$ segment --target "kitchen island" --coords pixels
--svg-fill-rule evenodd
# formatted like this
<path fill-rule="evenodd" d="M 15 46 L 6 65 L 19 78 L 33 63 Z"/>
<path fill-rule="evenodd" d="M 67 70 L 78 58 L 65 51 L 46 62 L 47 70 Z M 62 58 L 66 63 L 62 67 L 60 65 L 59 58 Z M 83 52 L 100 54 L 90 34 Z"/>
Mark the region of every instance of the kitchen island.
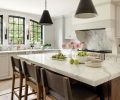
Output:
<path fill-rule="evenodd" d="M 119 64 L 111 62 L 105 61 L 102 63 L 102 67 L 98 68 L 93 68 L 89 67 L 84 64 L 76 65 L 72 65 L 66 60 L 64 61 L 52 60 L 51 56 L 55 54 L 53 53 L 45 53 L 41 54 L 37 54 L 23 55 L 18 55 L 18 57 L 22 60 L 24 60 L 37 65 L 55 72 L 66 76 L 76 80 L 82 82 L 91 86 L 98 87 L 99 87 L 101 92 L 102 92 L 104 97 L 105 97 L 105 100 L 119 100 L 120 96 L 120 68 Z"/>

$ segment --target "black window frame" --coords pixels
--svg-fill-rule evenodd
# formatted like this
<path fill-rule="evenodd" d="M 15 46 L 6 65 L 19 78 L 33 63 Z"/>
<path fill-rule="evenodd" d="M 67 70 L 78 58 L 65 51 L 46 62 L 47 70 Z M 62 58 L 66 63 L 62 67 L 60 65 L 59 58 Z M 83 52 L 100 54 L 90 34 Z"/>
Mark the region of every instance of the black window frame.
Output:
<path fill-rule="evenodd" d="M 35 23 L 41 26 L 39 27 L 41 28 L 41 32 L 38 31 L 38 29 L 37 29 L 37 33 L 39 33 L 41 38 L 41 41 L 36 41 L 38 42 L 41 42 L 41 46 L 43 43 L 43 25 L 41 25 L 39 23 L 39 22 L 36 21 L 32 19 L 30 19 L 30 22 L 31 24 L 31 20 L 34 24 Z M 33 25 L 30 24 L 30 28 L 32 27 L 31 26 L 33 26 L 34 29 L 34 25 Z M 32 41 L 33 44 L 35 44 L 35 41 Z M 30 35 L 30 42 L 31 40 L 31 34 Z M 37 40 L 38 40 L 38 34 L 37 36 Z M 31 29 L 30 30 L 30 34 L 31 33 Z M 33 30 L 32 33 L 34 32 Z M 38 26 L 37 26 L 37 27 L 38 27 Z"/>
<path fill-rule="evenodd" d="M 0 15 L 1 21 L 0 25 L 1 23 L 1 31 L 0 29 L 1 35 L 1 39 L 0 44 L 3 44 L 3 15 Z"/>
<path fill-rule="evenodd" d="M 14 18 L 18 18 L 18 25 L 17 23 L 18 27 L 19 27 L 21 25 L 23 25 L 23 32 L 22 30 L 23 34 L 23 43 L 20 44 L 25 44 L 25 17 L 18 16 L 10 15 L 8 17 L 8 25 L 11 24 L 13 24 L 13 26 L 15 25 L 14 24 L 14 23 L 9 23 L 9 18 L 12 17 L 13 18 L 13 22 L 14 22 Z M 10 31 L 8 26 L 8 44 L 9 43 L 10 45 L 9 37 L 10 39 L 9 33 L 11 30 Z M 19 20 L 22 19 L 23 19 L 23 24 L 19 24 Z M 21 31 L 19 29 L 19 28 L 17 29 L 19 30 L 14 30 L 14 27 L 13 27 L 13 30 L 11 31 L 18 31 L 18 33 Z M 16 45 L 20 43 L 14 43 L 14 41 L 13 40 L 12 44 Z M 18 36 L 19 39 L 19 33 Z M 13 37 L 14 39 L 14 34 Z"/>

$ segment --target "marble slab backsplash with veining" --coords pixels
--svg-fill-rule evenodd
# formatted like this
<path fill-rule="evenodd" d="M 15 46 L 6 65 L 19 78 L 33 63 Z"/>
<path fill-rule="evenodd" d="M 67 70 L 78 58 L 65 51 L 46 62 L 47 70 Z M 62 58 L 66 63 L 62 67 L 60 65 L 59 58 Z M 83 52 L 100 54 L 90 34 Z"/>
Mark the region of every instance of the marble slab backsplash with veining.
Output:
<path fill-rule="evenodd" d="M 81 42 L 85 42 L 85 45 L 87 49 L 92 50 L 112 50 L 112 45 L 113 39 L 110 34 L 111 33 L 107 33 L 105 29 L 99 29 L 101 30 L 97 29 L 99 30 L 95 29 L 97 30 L 89 30 L 81 31 L 77 31 L 77 34 L 76 35 L 79 41 Z"/>
<path fill-rule="evenodd" d="M 85 31 L 87 32 L 86 35 L 87 33 L 86 38 L 86 44 L 87 48 L 91 50 L 91 49 L 102 50 L 112 50 L 112 40 L 109 38 L 108 37 L 105 31 L 106 30 L 91 30 L 89 31 Z"/>

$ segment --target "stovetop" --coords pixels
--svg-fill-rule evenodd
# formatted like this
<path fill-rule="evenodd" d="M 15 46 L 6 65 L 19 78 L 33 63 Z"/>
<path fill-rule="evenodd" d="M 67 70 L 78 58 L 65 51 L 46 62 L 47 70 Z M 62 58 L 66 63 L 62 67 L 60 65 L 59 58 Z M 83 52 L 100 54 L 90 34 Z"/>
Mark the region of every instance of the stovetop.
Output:
<path fill-rule="evenodd" d="M 81 51 L 91 52 L 102 53 L 112 53 L 112 50 L 90 50 L 87 49 L 83 50 L 78 50 Z"/>

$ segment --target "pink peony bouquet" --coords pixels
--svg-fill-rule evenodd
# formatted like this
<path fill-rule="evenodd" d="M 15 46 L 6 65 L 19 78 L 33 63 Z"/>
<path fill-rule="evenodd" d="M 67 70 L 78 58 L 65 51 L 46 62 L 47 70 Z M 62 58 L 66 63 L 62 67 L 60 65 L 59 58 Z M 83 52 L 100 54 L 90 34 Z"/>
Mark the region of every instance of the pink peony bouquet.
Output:
<path fill-rule="evenodd" d="M 77 49 L 81 48 L 81 43 L 77 41 L 73 40 L 71 40 L 71 41 L 62 45 L 62 48 L 67 49 Z"/>

